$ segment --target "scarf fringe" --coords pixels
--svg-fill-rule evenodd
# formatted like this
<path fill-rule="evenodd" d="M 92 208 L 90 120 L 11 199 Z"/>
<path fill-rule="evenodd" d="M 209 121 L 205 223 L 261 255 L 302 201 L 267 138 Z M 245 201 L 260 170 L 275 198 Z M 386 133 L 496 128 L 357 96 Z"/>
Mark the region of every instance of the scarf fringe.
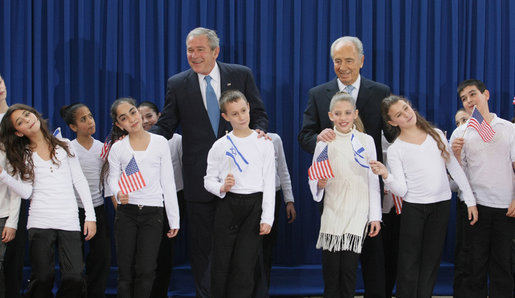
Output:
<path fill-rule="evenodd" d="M 350 251 L 360 254 L 362 247 L 364 237 L 348 233 L 343 235 L 335 235 L 324 233 L 320 233 L 316 246 L 317 250 L 321 248 L 332 252 L 339 251 Z"/>

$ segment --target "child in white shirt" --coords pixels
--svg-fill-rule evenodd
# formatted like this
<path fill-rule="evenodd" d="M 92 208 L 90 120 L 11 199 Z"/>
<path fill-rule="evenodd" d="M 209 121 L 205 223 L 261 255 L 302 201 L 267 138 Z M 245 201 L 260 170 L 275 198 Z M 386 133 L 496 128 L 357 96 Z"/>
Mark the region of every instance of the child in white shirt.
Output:
<path fill-rule="evenodd" d="M 443 248 L 450 210 L 451 193 L 446 171 L 448 170 L 463 192 L 469 210 L 469 216 L 473 225 L 477 220 L 477 210 L 475 206 L 475 200 L 466 178 L 456 159 L 449 153 L 450 149 L 442 132 L 432 127 L 425 119 L 412 109 L 408 101 L 404 98 L 393 95 L 382 100 L 381 111 L 383 118 L 391 127 L 397 131 L 397 138 L 387 151 L 390 173 L 381 162 L 371 161 L 371 166 L 374 173 L 381 175 L 387 187 L 396 195 L 403 198 L 399 238 L 399 247 L 397 277 L 397 297 L 431 297 L 433 288 L 436 282 L 437 274 Z"/>
<path fill-rule="evenodd" d="M 466 111 L 471 114 L 475 106 L 477 110 L 495 133 L 491 141 L 485 142 L 477 131 L 466 125 L 459 126 L 452 134 L 451 141 L 454 154 L 461 164 L 468 178 L 477 202 L 477 207 L 480 219 L 475 226 L 465 225 L 465 244 L 468 249 L 467 265 L 462 287 L 458 294 L 462 297 L 509 297 L 513 295 L 514 281 L 510 266 L 512 240 L 515 239 L 515 199 L 514 186 L 515 176 L 513 170 L 515 166 L 515 126 L 510 122 L 500 118 L 489 111 L 488 102 L 490 95 L 484 83 L 478 80 L 472 79 L 461 82 L 458 87 L 458 94 Z"/>
<path fill-rule="evenodd" d="M 25 200 L 31 198 L 27 225 L 30 245 L 30 255 L 32 270 L 27 297 L 44 297 L 51 296 L 54 282 L 54 265 L 55 245 L 58 249 L 62 283 L 56 295 L 66 297 L 82 297 L 84 288 L 83 267 L 80 228 L 77 202 L 74 190 L 76 190 L 85 209 L 84 235 L 86 240 L 90 240 L 96 233 L 95 216 L 90 191 L 76 155 L 69 141 L 59 139 L 51 134 L 41 116 L 34 108 L 21 104 L 15 104 L 8 109 L 0 125 L 0 137 L 6 149 L 6 156 L 13 169 L 11 174 L 19 177 L 21 181 L 13 178 L 4 171 L 0 175 L 0 181 L 6 183 Z"/>
<path fill-rule="evenodd" d="M 89 241 L 89 247 L 88 254 L 85 258 L 87 281 L 87 296 L 93 298 L 104 297 L 110 268 L 111 241 L 109 236 L 106 211 L 104 207 L 104 199 L 100 177 L 101 169 L 104 161 L 101 156 L 103 147 L 103 143 L 91 137 L 96 131 L 95 121 L 89 108 L 80 102 L 61 107 L 61 116 L 72 131 L 76 133 L 77 138 L 70 142 L 74 148 L 83 172 L 87 180 L 92 197 L 95 212 L 97 227 L 97 232 L 94 238 Z M 85 210 L 80 200 L 76 200 L 79 207 L 79 217 L 83 220 L 85 216 Z"/>
<path fill-rule="evenodd" d="M 179 230 L 179 210 L 176 193 L 171 159 L 168 143 L 165 138 L 148 132 L 143 129 L 142 118 L 133 100 L 129 98 L 120 98 L 111 105 L 111 114 L 113 121 L 112 139 L 117 139 L 121 136 L 126 136 L 113 144 L 110 150 L 108 158 L 109 172 L 108 184 L 112 193 L 116 195 L 118 205 L 115 220 L 116 249 L 119 269 L 118 288 L 118 295 L 122 297 L 149 297 L 152 287 L 163 226 L 163 206 L 166 212 L 170 227 L 167 233 L 168 238 L 175 237 Z M 121 182 L 122 173 L 133 177 L 139 172 L 141 176 L 140 187 L 125 189 L 125 185 L 132 182 Z"/>
<path fill-rule="evenodd" d="M 323 199 L 323 211 L 319 236 L 316 247 L 322 249 L 322 266 L 324 282 L 324 297 L 354 297 L 357 265 L 366 236 L 375 237 L 380 232 L 381 210 L 379 181 L 369 168 L 366 159 L 376 156 L 373 138 L 355 128 L 361 124 L 352 96 L 345 92 L 339 92 L 332 97 L 329 107 L 329 117 L 334 124 L 335 140 L 328 143 L 324 142 L 318 142 L 315 149 L 313 160 L 314 164 L 322 152 L 326 151 L 335 178 L 313 179 L 309 181 L 311 192 L 314 200 L 319 202 Z M 357 162 L 355 152 L 362 150 L 363 159 Z"/>
<path fill-rule="evenodd" d="M 253 130 L 249 128 L 250 117 L 249 113 L 250 107 L 244 95 L 240 91 L 230 91 L 223 93 L 220 102 L 220 109 L 223 118 L 231 124 L 233 131 L 215 142 L 210 150 L 208 155 L 206 175 L 204 179 L 204 187 L 210 192 L 221 198 L 217 205 L 214 226 L 213 260 L 211 266 L 211 293 L 213 298 L 222 298 L 231 297 L 238 298 L 251 297 L 254 285 L 254 275 L 259 246 L 262 245 L 262 235 L 269 234 L 274 220 L 275 178 L 274 147 L 272 143 L 264 138 L 258 138 L 258 134 Z"/>

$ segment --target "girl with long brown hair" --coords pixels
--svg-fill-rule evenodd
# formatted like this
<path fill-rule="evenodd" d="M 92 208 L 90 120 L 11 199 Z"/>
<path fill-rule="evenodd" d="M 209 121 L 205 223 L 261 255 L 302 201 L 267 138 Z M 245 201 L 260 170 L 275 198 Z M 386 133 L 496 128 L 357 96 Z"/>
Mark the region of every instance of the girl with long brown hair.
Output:
<path fill-rule="evenodd" d="M 83 174 L 78 160 L 69 141 L 57 138 L 49 132 L 46 122 L 34 108 L 21 104 L 15 104 L 8 109 L 0 125 L 0 141 L 4 144 L 7 158 L 13 168 L 8 175 L 2 170 L 0 180 L 8 185 L 24 199 L 30 199 L 29 215 L 27 225 L 30 245 L 29 250 L 32 269 L 27 297 L 51 297 L 54 283 L 54 271 L 55 245 L 58 249 L 62 283 L 56 297 L 83 297 L 85 292 L 82 256 L 80 228 L 77 203 L 74 190 L 78 193 L 86 213 L 84 228 L 85 240 L 91 239 L 96 233 L 95 215 L 87 181 Z M 19 176 L 19 181 L 10 176 Z"/>
<path fill-rule="evenodd" d="M 383 118 L 387 123 L 397 134 L 397 138 L 387 151 L 389 170 L 381 163 L 376 161 L 370 161 L 371 167 L 375 174 L 381 175 L 386 185 L 395 195 L 403 197 L 402 212 L 400 227 L 397 284 L 397 290 L 396 297 L 406 298 L 431 297 L 436 280 L 444 243 L 450 210 L 451 193 L 446 171 L 447 169 L 464 193 L 465 200 L 469 208 L 469 218 L 473 225 L 477 220 L 477 210 L 475 206 L 475 200 L 465 175 L 458 162 L 450 152 L 449 146 L 442 132 L 436 129 L 411 107 L 409 101 L 401 97 L 392 95 L 382 100 L 381 109 Z"/>

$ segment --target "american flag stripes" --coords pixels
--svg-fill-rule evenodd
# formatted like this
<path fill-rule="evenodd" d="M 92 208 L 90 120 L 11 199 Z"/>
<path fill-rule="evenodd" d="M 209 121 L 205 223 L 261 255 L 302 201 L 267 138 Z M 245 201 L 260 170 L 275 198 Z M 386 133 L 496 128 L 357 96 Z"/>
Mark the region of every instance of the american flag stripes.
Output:
<path fill-rule="evenodd" d="M 331 166 L 328 159 L 328 144 L 319 155 L 316 160 L 308 170 L 308 175 L 310 180 L 317 180 L 324 179 L 333 178 L 334 176 Z"/>
<path fill-rule="evenodd" d="M 391 193 L 395 207 L 397 216 L 398 215 L 401 214 L 402 210 L 402 205 L 403 201 L 402 197 L 397 196 L 392 193 Z"/>
<path fill-rule="evenodd" d="M 475 129 L 477 131 L 484 142 L 490 142 L 493 138 L 495 134 L 495 132 L 489 124 L 483 117 L 479 111 L 475 108 L 475 105 L 471 116 L 468 122 L 467 127 L 471 127 Z"/>
<path fill-rule="evenodd" d="M 100 157 L 104 160 L 107 158 L 111 145 L 111 143 L 112 131 L 110 131 L 104 142 L 104 144 L 101 151 Z"/>
<path fill-rule="evenodd" d="M 123 172 L 118 182 L 118 184 L 123 194 L 127 194 L 138 190 L 146 186 L 145 182 L 140 171 L 135 159 L 133 155 L 126 168 Z"/>

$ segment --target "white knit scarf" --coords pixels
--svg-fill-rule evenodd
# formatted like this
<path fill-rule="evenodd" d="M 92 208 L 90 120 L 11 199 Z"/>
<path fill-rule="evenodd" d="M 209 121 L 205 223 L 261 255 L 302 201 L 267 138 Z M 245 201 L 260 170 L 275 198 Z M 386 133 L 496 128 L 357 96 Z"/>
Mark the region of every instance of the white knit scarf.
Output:
<path fill-rule="evenodd" d="M 360 132 L 353 130 L 349 133 L 343 134 L 335 130 L 336 134 L 336 139 L 329 143 L 328 152 L 329 160 L 335 177 L 330 179 L 325 187 L 324 204 L 319 237 L 317 242 L 316 247 L 331 251 L 352 251 L 360 254 L 367 228 L 369 207 L 368 169 L 364 168 L 357 163 L 354 158 L 351 142 L 351 134 L 354 133 L 361 143 L 365 144 L 366 140 Z"/>

